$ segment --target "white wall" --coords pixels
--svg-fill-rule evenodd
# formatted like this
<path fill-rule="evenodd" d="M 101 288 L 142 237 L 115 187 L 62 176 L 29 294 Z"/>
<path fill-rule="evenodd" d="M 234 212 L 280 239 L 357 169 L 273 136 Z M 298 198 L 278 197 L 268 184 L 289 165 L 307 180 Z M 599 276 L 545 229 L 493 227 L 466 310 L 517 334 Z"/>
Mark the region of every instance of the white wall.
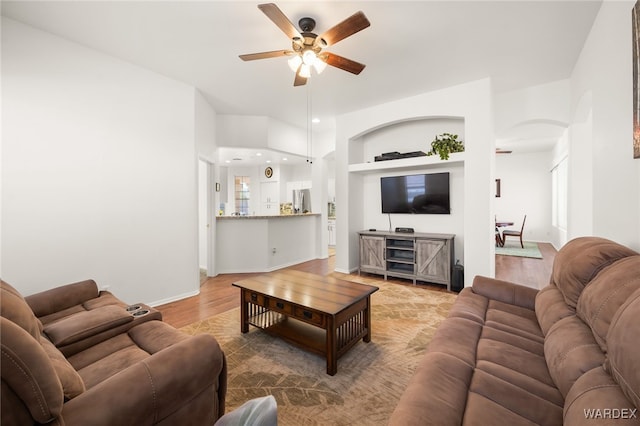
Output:
<path fill-rule="evenodd" d="M 640 160 L 633 159 L 632 144 L 632 99 L 631 10 L 635 1 L 603 2 L 571 77 L 571 111 L 575 123 L 587 123 L 587 127 L 583 127 L 570 135 L 570 153 L 579 152 L 589 157 L 592 166 L 578 170 L 574 167 L 570 174 L 569 194 L 580 193 L 578 187 L 593 182 L 591 196 L 581 194 L 579 200 L 570 198 L 570 223 L 586 210 L 592 213 L 592 234 L 611 239 L 639 250 L 640 246 Z M 569 239 L 589 231 L 587 225 L 570 231 Z M 591 108 L 584 106 L 586 98 Z"/>
<path fill-rule="evenodd" d="M 196 159 L 194 145 L 194 88 L 13 21 L 2 18 L 2 196 L 2 276 L 26 295 L 69 282 L 92 278 L 126 301 L 154 303 L 198 293 Z"/>
<path fill-rule="evenodd" d="M 196 89 L 195 94 L 194 112 L 195 118 L 194 122 L 195 144 L 196 152 L 199 159 L 198 164 L 198 244 L 199 268 L 207 270 L 208 276 L 216 276 L 215 257 L 215 218 L 219 203 L 219 193 L 215 192 L 215 183 L 219 181 L 219 173 L 216 155 L 217 151 L 216 136 L 216 112 L 208 103 L 200 92 Z"/>
<path fill-rule="evenodd" d="M 524 215 L 527 215 L 524 231 L 524 240 L 530 241 L 547 242 L 551 241 L 551 176 L 550 171 L 551 151 L 544 152 L 498 155 L 496 157 L 496 178 L 501 179 L 501 196 L 495 199 L 495 214 L 498 220 L 515 222 L 512 229 L 520 229 Z"/>
<path fill-rule="evenodd" d="M 199 242 L 198 249 L 198 260 L 199 268 L 201 269 L 207 270 L 208 256 L 208 234 L 207 230 L 208 218 L 211 216 L 208 211 L 207 194 L 208 187 L 207 183 L 209 172 L 209 168 L 208 163 L 202 160 L 199 160 L 198 165 L 198 238 Z"/>
<path fill-rule="evenodd" d="M 566 127 L 570 117 L 569 105 L 568 101 L 570 94 L 570 80 L 566 79 L 529 87 L 498 94 L 495 99 L 496 138 L 522 137 L 527 139 L 542 135 L 529 133 L 517 134 L 522 131 L 532 130 L 531 126 L 538 125 L 543 126 L 543 130 L 554 133 L 553 129 L 544 129 L 544 126 L 555 126 Z M 530 129 L 524 129 L 528 125 Z"/>
<path fill-rule="evenodd" d="M 494 153 L 493 116 L 490 81 L 486 79 L 427 93 L 343 115 L 337 118 L 336 147 L 336 207 L 339 213 L 337 220 L 336 270 L 343 272 L 352 270 L 358 266 L 358 245 L 357 232 L 370 227 L 363 222 L 364 212 L 370 201 L 364 199 L 362 189 L 364 184 L 362 175 L 348 172 L 350 158 L 363 157 L 362 148 L 358 146 L 357 139 L 373 130 L 396 123 L 423 118 L 446 117 L 462 118 L 464 122 L 464 132 L 466 147 L 464 169 L 464 237 L 465 284 L 470 285 L 475 274 L 495 276 L 493 232 L 493 193 Z M 421 230 L 425 232 L 439 232 L 436 228 Z M 430 141 L 434 135 L 425 135 Z M 387 151 L 395 151 L 391 145 Z"/>
<path fill-rule="evenodd" d="M 219 114 L 217 118 L 216 135 L 216 139 L 218 146 L 234 146 L 251 148 L 256 147 L 260 148 L 268 146 L 268 131 L 267 133 L 269 118 L 264 116 L 250 116 L 228 115 Z"/>
<path fill-rule="evenodd" d="M 589 163 L 586 160 L 591 156 L 569 155 L 569 133 L 579 132 L 572 123 L 569 129 L 565 131 L 554 147 L 551 153 L 549 168 L 551 170 L 560 164 L 561 161 L 565 159 L 572 164 L 568 165 L 567 188 L 571 187 L 571 182 L 573 178 L 571 175 L 572 168 L 576 173 L 582 167 L 589 167 Z M 569 221 L 566 228 L 586 226 L 591 227 L 591 210 L 583 210 L 581 215 L 571 215 L 572 208 L 571 201 L 580 199 L 580 195 L 575 192 L 575 189 L 579 189 L 586 195 L 590 194 L 591 182 L 583 182 L 583 186 L 573 186 L 574 192 L 567 196 L 567 215 L 566 219 Z M 550 243 L 557 249 L 561 248 L 568 240 L 568 229 L 565 229 L 560 226 L 554 226 L 552 216 L 551 233 Z M 588 142 L 586 138 L 587 134 L 582 134 L 578 137 L 582 137 L 585 142 Z M 582 235 L 591 235 L 590 231 Z M 572 166 L 577 163 L 577 167 Z M 553 207 L 553 197 L 551 201 Z M 548 213 L 552 215 L 553 211 Z M 553 191 L 552 187 L 549 191 Z"/>

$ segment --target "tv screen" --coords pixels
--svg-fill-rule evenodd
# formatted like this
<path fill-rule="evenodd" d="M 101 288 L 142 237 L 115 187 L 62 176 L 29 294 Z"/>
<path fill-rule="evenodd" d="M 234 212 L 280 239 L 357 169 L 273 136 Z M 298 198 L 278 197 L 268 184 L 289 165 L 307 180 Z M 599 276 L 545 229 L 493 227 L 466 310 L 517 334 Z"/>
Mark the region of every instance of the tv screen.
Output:
<path fill-rule="evenodd" d="M 439 173 L 414 175 L 385 177 L 381 177 L 381 191 L 382 213 L 434 214 L 450 214 L 449 172 Z"/>

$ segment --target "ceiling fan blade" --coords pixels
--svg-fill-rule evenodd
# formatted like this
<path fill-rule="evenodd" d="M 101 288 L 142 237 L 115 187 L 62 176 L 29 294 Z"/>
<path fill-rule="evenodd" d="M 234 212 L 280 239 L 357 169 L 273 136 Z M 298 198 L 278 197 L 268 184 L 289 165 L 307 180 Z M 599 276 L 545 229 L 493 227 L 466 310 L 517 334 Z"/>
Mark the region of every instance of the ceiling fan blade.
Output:
<path fill-rule="evenodd" d="M 349 59 L 342 57 L 338 55 L 326 52 L 320 56 L 327 64 L 341 69 L 357 75 L 360 74 L 365 67 L 365 65 Z"/>
<path fill-rule="evenodd" d="M 307 78 L 300 76 L 300 68 L 299 68 L 295 75 L 294 83 L 294 87 L 305 85 L 307 82 Z"/>
<path fill-rule="evenodd" d="M 361 10 L 353 15 L 331 28 L 316 38 L 315 44 L 320 47 L 323 48 L 333 45 L 342 40 L 370 26 L 370 22 Z"/>
<path fill-rule="evenodd" d="M 281 10 L 273 3 L 259 4 L 258 8 L 272 21 L 293 41 L 301 41 L 303 38 L 299 31 L 295 27 Z"/>
<path fill-rule="evenodd" d="M 240 58 L 245 61 L 249 61 L 254 60 L 271 58 L 285 56 L 289 56 L 295 52 L 288 50 L 277 50 L 275 51 L 271 51 L 256 53 L 239 55 Z"/>

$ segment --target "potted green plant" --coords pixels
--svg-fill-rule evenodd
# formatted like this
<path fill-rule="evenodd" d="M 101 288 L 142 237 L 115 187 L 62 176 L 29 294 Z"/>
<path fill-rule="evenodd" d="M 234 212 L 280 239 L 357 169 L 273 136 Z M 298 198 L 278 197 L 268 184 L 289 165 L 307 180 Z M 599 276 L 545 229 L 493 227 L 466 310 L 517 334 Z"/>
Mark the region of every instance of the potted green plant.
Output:
<path fill-rule="evenodd" d="M 434 140 L 431 143 L 431 150 L 427 152 L 428 156 L 438 154 L 442 160 L 449 160 L 449 153 L 462 152 L 464 151 L 464 144 L 462 140 L 458 140 L 458 135 L 453 134 L 449 133 L 444 133 L 440 135 L 436 135 Z"/>

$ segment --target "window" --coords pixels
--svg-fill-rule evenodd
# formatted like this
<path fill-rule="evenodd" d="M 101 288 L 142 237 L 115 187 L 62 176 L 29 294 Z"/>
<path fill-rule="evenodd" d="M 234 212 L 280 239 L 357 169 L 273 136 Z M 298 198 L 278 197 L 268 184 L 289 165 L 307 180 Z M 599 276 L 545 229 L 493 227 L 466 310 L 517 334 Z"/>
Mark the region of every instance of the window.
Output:
<path fill-rule="evenodd" d="M 563 230 L 567 230 L 567 204 L 568 172 L 567 157 L 565 157 L 551 170 L 552 178 L 552 225 Z"/>
<path fill-rule="evenodd" d="M 235 213 L 242 215 L 249 215 L 250 186 L 250 176 L 235 176 Z"/>

